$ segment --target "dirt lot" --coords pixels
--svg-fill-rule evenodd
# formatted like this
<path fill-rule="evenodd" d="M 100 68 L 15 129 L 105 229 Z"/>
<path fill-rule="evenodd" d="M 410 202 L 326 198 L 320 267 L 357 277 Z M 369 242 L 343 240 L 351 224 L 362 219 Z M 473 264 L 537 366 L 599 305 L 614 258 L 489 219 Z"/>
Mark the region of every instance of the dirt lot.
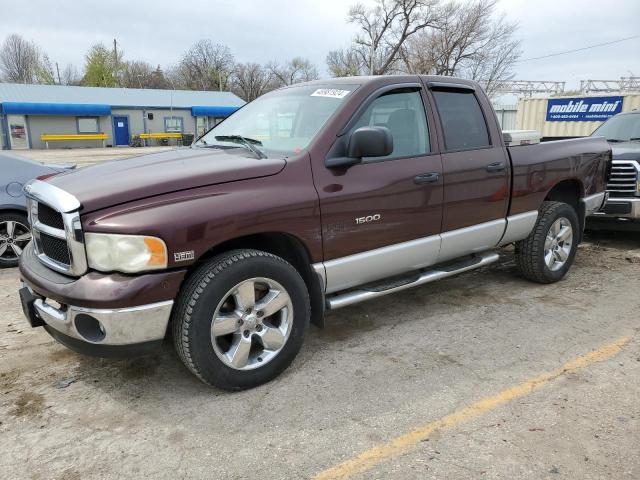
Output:
<path fill-rule="evenodd" d="M 57 344 L 41 329 L 30 329 L 20 311 L 17 295 L 18 275 L 14 269 L 0 272 L 0 479 L 199 478 L 412 478 L 581 478 L 640 479 L 640 315 L 640 258 L 640 234 L 599 232 L 581 246 L 575 267 L 562 284 L 544 286 L 517 279 L 508 251 L 499 265 L 335 312 L 325 330 L 311 329 L 299 357 L 285 374 L 268 385 L 241 393 L 223 393 L 199 383 L 180 363 L 169 343 L 154 356 L 122 361 L 94 359 L 77 355 Z M 356 461 L 327 470 L 356 457 Z"/>

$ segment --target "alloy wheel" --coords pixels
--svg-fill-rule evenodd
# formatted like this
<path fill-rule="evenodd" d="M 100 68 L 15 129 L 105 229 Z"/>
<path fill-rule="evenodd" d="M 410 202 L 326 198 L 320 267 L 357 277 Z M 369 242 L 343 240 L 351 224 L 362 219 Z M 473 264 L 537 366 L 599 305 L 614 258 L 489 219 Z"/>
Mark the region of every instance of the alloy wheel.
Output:
<path fill-rule="evenodd" d="M 556 271 L 562 268 L 568 260 L 573 244 L 573 231 L 570 221 L 566 218 L 560 217 L 552 224 L 545 239 L 544 252 L 544 259 L 547 266 L 551 271 Z"/>
<path fill-rule="evenodd" d="M 275 358 L 283 349 L 288 339 L 293 323 L 293 308 L 291 298 L 282 285 L 271 279 L 260 277 L 246 280 L 238 284 L 228 291 L 217 306 L 211 322 L 211 340 L 214 351 L 218 357 L 225 365 L 238 370 L 249 370 L 261 367 Z"/>
<path fill-rule="evenodd" d="M 18 259 L 24 248 L 31 239 L 30 229 L 21 222 L 10 220 L 0 222 L 0 259 L 8 261 L 14 261 Z"/>

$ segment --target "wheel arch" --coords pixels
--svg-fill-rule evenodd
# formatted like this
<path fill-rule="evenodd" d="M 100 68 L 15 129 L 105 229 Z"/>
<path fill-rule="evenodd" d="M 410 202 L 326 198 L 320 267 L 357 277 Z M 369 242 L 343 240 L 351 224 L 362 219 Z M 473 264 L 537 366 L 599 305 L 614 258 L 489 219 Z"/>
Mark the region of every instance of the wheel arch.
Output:
<path fill-rule="evenodd" d="M 197 262 L 188 269 L 187 277 L 202 263 L 219 254 L 233 249 L 254 249 L 264 251 L 281 257 L 291 264 L 300 274 L 308 288 L 311 306 L 311 323 L 321 328 L 324 328 L 324 310 L 325 302 L 322 281 L 312 267 L 311 255 L 304 242 L 296 236 L 282 232 L 265 232 L 263 233 L 251 234 L 227 240 L 214 246 L 201 255 Z"/>
<path fill-rule="evenodd" d="M 26 207 L 25 207 L 21 205 L 13 204 L 9 204 L 7 205 L 0 205 L 0 215 L 3 214 L 16 214 L 25 215 L 28 213 Z"/>
<path fill-rule="evenodd" d="M 579 241 L 581 241 L 585 225 L 586 218 L 584 206 L 583 202 L 580 201 L 585 195 L 585 189 L 583 183 L 577 179 L 574 178 L 570 179 L 564 179 L 555 184 L 548 192 L 544 200 L 547 201 L 554 201 L 566 203 L 572 206 L 577 213 L 580 224 Z"/>

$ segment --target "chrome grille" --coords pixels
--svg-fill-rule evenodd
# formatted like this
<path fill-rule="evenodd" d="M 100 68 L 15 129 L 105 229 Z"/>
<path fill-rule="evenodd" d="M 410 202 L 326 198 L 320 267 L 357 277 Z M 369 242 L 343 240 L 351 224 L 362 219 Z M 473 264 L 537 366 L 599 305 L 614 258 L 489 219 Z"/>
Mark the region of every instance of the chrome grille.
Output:
<path fill-rule="evenodd" d="M 610 178 L 607 187 L 610 197 L 629 197 L 638 195 L 638 184 L 640 172 L 640 163 L 633 161 L 626 161 L 614 160 L 612 164 L 612 169 Z"/>
<path fill-rule="evenodd" d="M 73 276 L 79 276 L 87 272 L 87 263 L 82 230 L 78 211 L 80 206 L 79 202 L 70 194 L 46 182 L 36 180 L 28 184 L 25 188 L 27 196 L 29 217 L 32 229 L 33 245 L 34 251 L 40 261 L 49 268 Z"/>
<path fill-rule="evenodd" d="M 66 240 L 54 237 L 44 233 L 40 233 L 39 238 L 39 244 L 43 254 L 61 264 L 69 266 L 71 262 L 70 255 Z"/>
<path fill-rule="evenodd" d="M 64 223 L 63 218 L 61 213 L 56 211 L 44 203 L 40 203 L 38 206 L 38 217 L 39 221 L 43 224 L 60 230 L 64 230 Z"/>

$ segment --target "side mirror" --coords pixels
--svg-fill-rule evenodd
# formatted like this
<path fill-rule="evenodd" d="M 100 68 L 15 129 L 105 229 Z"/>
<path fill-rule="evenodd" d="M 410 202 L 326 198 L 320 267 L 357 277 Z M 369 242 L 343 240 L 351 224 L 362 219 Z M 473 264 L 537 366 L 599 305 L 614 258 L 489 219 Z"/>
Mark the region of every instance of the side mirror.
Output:
<path fill-rule="evenodd" d="M 326 166 L 330 168 L 347 167 L 355 165 L 361 162 L 363 157 L 380 157 L 390 155 L 393 151 L 393 138 L 389 129 L 381 126 L 366 126 L 359 128 L 353 132 L 348 140 L 347 153 L 345 157 L 330 158 L 326 160 Z"/>
<path fill-rule="evenodd" d="M 393 151 L 393 138 L 389 129 L 385 127 L 379 126 L 367 127 L 359 128 L 353 132 L 349 140 L 347 150 L 347 156 L 351 158 L 378 157 L 390 155 Z"/>

